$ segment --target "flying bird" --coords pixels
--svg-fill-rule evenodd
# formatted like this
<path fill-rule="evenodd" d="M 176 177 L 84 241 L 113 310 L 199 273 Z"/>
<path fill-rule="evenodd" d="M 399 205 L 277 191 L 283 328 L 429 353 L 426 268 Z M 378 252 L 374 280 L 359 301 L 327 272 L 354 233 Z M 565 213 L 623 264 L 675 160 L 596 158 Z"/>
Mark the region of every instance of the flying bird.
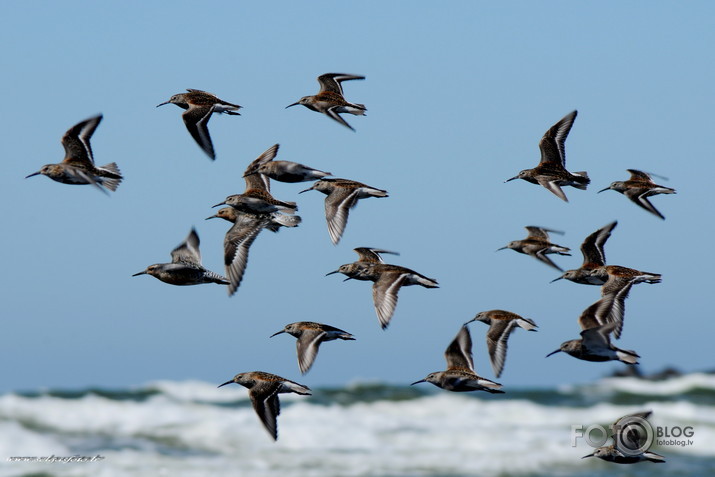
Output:
<path fill-rule="evenodd" d="M 298 101 L 287 106 L 286 109 L 296 105 L 302 105 L 314 111 L 319 112 L 324 114 L 348 128 L 354 130 L 338 113 L 349 113 L 355 115 L 365 115 L 366 108 L 363 104 L 351 103 L 345 100 L 341 82 L 349 80 L 364 80 L 364 76 L 336 73 L 327 73 L 316 78 L 320 85 L 320 90 L 317 95 L 303 97 Z"/>
<path fill-rule="evenodd" d="M 200 241 L 196 231 L 193 227 L 185 240 L 171 252 L 171 263 L 152 264 L 143 271 L 136 273 L 131 276 L 137 276 L 146 274 L 153 276 L 161 281 L 169 284 L 182 286 L 187 285 L 195 285 L 207 283 L 213 283 L 225 285 L 229 284 L 227 279 L 219 275 L 204 268 L 201 263 L 201 257 L 199 247 Z"/>
<path fill-rule="evenodd" d="M 586 172 L 579 172 L 571 173 L 565 169 L 565 142 L 578 112 L 572 111 L 559 121 L 546 132 L 539 143 L 541 155 L 540 163 L 535 168 L 523 170 L 516 176 L 509 179 L 505 182 L 517 179 L 522 179 L 534 184 L 541 185 L 561 199 L 568 202 L 567 198 L 561 187 L 571 186 L 585 191 L 590 181 Z"/>
<path fill-rule="evenodd" d="M 174 104 L 187 111 L 182 114 L 183 120 L 188 131 L 196 142 L 209 157 L 214 161 L 216 157 L 212 141 L 208 129 L 208 121 L 213 113 L 224 113 L 230 115 L 241 115 L 237 112 L 241 107 L 240 105 L 229 103 L 220 99 L 211 93 L 195 89 L 187 89 L 187 93 L 175 94 L 167 101 L 156 106 L 158 107 L 167 104 Z"/>
<path fill-rule="evenodd" d="M 340 329 L 324 324 L 313 322 L 302 321 L 288 324 L 280 331 L 270 336 L 272 337 L 283 333 L 287 333 L 298 339 L 296 343 L 299 368 L 302 374 L 306 374 L 312 366 L 317 355 L 319 347 L 322 342 L 339 339 L 344 340 L 355 340 L 354 336 Z"/>
<path fill-rule="evenodd" d="M 447 370 L 431 373 L 421 380 L 412 383 L 412 385 L 424 382 L 428 382 L 436 386 L 449 391 L 457 392 L 484 391 L 495 394 L 505 392 L 500 390 L 502 385 L 477 375 L 474 369 L 472 354 L 472 343 L 470 334 L 467 326 L 463 325 L 454 339 L 447 348 L 445 352 L 445 358 L 447 362 Z"/>
<path fill-rule="evenodd" d="M 665 218 L 652 204 L 648 199 L 649 197 L 660 194 L 676 194 L 675 189 L 670 188 L 657 184 L 651 179 L 651 175 L 642 171 L 633 169 L 626 169 L 632 175 L 628 180 L 612 182 L 609 186 L 599 191 L 599 193 L 608 190 L 614 190 L 623 194 L 634 203 L 642 208 L 664 220 Z"/>
<path fill-rule="evenodd" d="M 512 249 L 520 253 L 529 255 L 546 264 L 560 271 L 564 271 L 560 267 L 555 264 L 546 254 L 556 254 L 570 256 L 569 248 L 554 244 L 550 242 L 548 232 L 563 234 L 563 232 L 536 226 L 526 226 L 528 233 L 527 237 L 522 240 L 513 241 L 497 250 Z"/>
<path fill-rule="evenodd" d="M 474 321 L 480 321 L 488 325 L 489 329 L 486 336 L 487 347 L 489 354 L 492 368 L 496 377 L 499 378 L 503 370 L 507 352 L 507 342 L 510 335 L 518 326 L 528 331 L 536 331 L 537 326 L 534 321 L 511 312 L 502 310 L 491 310 L 477 313 L 473 319 L 464 324 L 466 325 Z"/>
<path fill-rule="evenodd" d="M 278 397 L 278 393 L 293 393 L 301 395 L 311 395 L 311 391 L 308 387 L 270 373 L 259 371 L 254 371 L 236 374 L 233 379 L 218 386 L 219 387 L 234 383 L 239 384 L 249 389 L 249 395 L 255 411 L 266 429 L 275 441 L 278 437 L 277 426 L 277 418 L 280 413 L 280 403 Z"/>
<path fill-rule="evenodd" d="M 338 244 L 342 236 L 348 220 L 349 211 L 357 205 L 359 199 L 374 197 L 389 197 L 386 190 L 378 189 L 356 181 L 338 178 L 326 179 L 324 178 L 314 183 L 311 187 L 300 192 L 301 193 L 312 190 L 316 190 L 326 195 L 325 202 L 325 212 L 330 238 L 334 245 Z"/>
<path fill-rule="evenodd" d="M 42 174 L 60 183 L 80 185 L 91 184 L 106 194 L 108 189 L 112 191 L 116 190 L 123 178 L 117 166 L 114 162 L 99 167 L 95 166 L 92 151 L 90 144 L 90 139 L 103 117 L 101 114 L 76 124 L 65 133 L 61 141 L 65 151 L 65 157 L 61 163 L 44 165 L 39 171 L 26 176 L 27 178 Z"/>

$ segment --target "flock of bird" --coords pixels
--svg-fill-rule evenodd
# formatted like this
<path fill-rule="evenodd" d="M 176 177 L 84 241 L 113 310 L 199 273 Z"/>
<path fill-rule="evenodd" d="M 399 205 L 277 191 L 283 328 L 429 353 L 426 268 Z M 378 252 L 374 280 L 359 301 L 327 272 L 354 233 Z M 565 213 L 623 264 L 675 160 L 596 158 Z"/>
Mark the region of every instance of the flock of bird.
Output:
<path fill-rule="evenodd" d="M 202 267 L 199 236 L 193 227 L 184 241 L 171 252 L 171 262 L 154 264 L 133 275 L 150 275 L 168 284 L 184 286 L 211 283 L 226 285 L 230 297 L 238 290 L 247 268 L 250 247 L 264 228 L 276 233 L 282 228 L 293 228 L 301 223 L 296 202 L 278 200 L 271 194 L 270 180 L 291 183 L 315 181 L 312 186 L 300 192 L 316 190 L 325 194 L 325 213 L 330 240 L 335 246 L 339 243 L 347 224 L 349 213 L 361 199 L 389 197 L 387 191 L 353 180 L 329 177 L 331 173 L 288 161 L 275 160 L 280 145 L 275 144 L 250 163 L 244 171 L 245 191 L 227 197 L 212 207 L 225 206 L 206 219 L 220 218 L 232 223 L 224 238 L 225 277 Z M 527 226 L 528 237 L 502 246 L 531 256 L 564 273 L 553 281 L 565 279 L 581 284 L 601 286 L 601 298 L 585 309 L 578 320 L 582 338 L 567 341 L 547 356 L 561 352 L 586 361 L 619 361 L 634 365 L 639 357 L 636 352 L 615 347 L 611 340 L 620 338 L 623 328 L 625 300 L 634 284 L 660 282 L 662 275 L 606 264 L 604 246 L 617 224 L 615 220 L 587 237 L 581 246 L 583 262 L 580 268 L 565 272 L 546 255 L 570 255 L 568 248 L 550 242 L 549 233 L 563 233 L 542 227 Z M 458 392 L 481 390 L 492 393 L 502 393 L 500 384 L 480 376 L 474 370 L 469 322 L 480 321 L 489 326 L 486 336 L 487 349 L 495 376 L 501 376 L 505 364 L 508 338 L 517 327 L 536 332 L 535 321 L 504 310 L 482 311 L 462 326 L 445 351 L 447 370 L 431 373 L 415 383 L 428 382 L 446 390 Z M 398 253 L 375 248 L 360 247 L 354 249 L 359 259 L 327 274 L 341 273 L 351 280 L 371 281 L 374 306 L 381 328 L 386 329 L 396 309 L 399 289 L 404 286 L 419 285 L 425 288 L 438 288 L 438 282 L 406 267 L 385 263 L 381 255 Z M 106 193 L 116 190 L 123 179 L 116 163 L 95 166 L 90 139 L 103 117 L 99 115 L 76 124 L 61 138 L 66 154 L 62 163 L 46 165 L 28 177 L 42 174 L 64 184 L 91 184 Z M 565 166 L 565 141 L 577 115 L 574 110 L 552 126 L 540 140 L 541 160 L 535 168 L 525 170 L 504 182 L 520 179 L 542 186 L 564 201 L 569 201 L 561 187 L 571 186 L 585 191 L 590 182 L 587 172 L 569 172 Z M 248 388 L 254 409 L 273 439 L 277 439 L 277 417 L 280 411 L 278 393 L 311 394 L 310 388 L 270 373 L 256 371 L 238 374 L 220 387 L 234 382 Z M 182 117 L 188 132 L 212 161 L 216 156 L 207 125 L 213 113 L 237 115 L 241 106 L 224 101 L 207 92 L 190 89 L 158 105 L 174 104 L 185 110 Z M 363 80 L 364 76 L 330 73 L 319 76 L 320 91 L 288 106 L 302 105 L 354 130 L 339 114 L 365 115 L 366 106 L 345 100 L 341 83 L 348 80 Z M 290 323 L 272 336 L 285 333 L 295 336 L 300 373 L 307 373 L 315 361 L 321 342 L 335 340 L 355 340 L 351 334 L 326 324 L 310 322 Z M 648 197 L 658 194 L 673 194 L 676 190 L 655 184 L 648 173 L 629 168 L 630 180 L 614 182 L 600 192 L 610 189 L 620 192 L 642 208 L 663 219 L 663 215 L 649 202 Z M 595 457 L 613 454 L 594 452 Z"/>

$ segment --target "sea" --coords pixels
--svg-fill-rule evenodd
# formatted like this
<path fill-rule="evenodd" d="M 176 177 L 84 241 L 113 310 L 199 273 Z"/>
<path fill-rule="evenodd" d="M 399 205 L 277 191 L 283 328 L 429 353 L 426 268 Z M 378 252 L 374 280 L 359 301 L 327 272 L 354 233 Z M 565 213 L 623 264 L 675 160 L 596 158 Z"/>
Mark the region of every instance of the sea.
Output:
<path fill-rule="evenodd" d="M 314 388 L 312 396 L 280 395 L 279 439 L 274 443 L 253 410 L 245 388 L 235 385 L 217 388 L 215 383 L 195 381 L 159 381 L 125 389 L 48 390 L 40 392 L 13 392 L 0 395 L 0 476 L 44 477 L 49 476 L 137 477 L 178 476 L 344 477 L 371 476 L 383 477 L 552 476 L 715 476 L 715 374 L 693 373 L 656 381 L 632 377 L 608 378 L 586 385 L 573 385 L 541 389 L 509 389 L 506 394 L 452 393 L 424 384 L 417 386 L 392 385 L 378 382 L 356 382 L 342 388 Z M 616 464 L 582 456 L 593 453 L 593 442 L 609 437 L 600 432 L 623 415 L 650 409 L 653 441 L 650 450 L 665 457 L 666 463 Z"/>

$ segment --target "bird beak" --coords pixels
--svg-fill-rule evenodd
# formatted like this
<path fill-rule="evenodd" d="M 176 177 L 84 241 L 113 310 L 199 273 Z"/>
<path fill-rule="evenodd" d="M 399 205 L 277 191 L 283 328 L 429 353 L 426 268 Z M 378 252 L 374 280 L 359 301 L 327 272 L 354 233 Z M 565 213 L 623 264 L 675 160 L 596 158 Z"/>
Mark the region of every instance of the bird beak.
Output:
<path fill-rule="evenodd" d="M 224 202 L 219 203 L 211 207 L 213 208 L 218 207 L 222 205 L 225 205 L 226 204 L 225 200 Z"/>
<path fill-rule="evenodd" d="M 207 220 L 215 218 L 219 218 L 218 214 L 205 218 L 207 219 L 204 220 Z"/>
<path fill-rule="evenodd" d="M 563 274 L 562 276 L 560 276 L 549 282 L 552 283 L 559 280 L 564 278 Z"/>
<path fill-rule="evenodd" d="M 226 385 L 233 383 L 233 380 L 229 380 L 231 381 L 228 381 L 216 387 L 219 388 Z"/>
<path fill-rule="evenodd" d="M 27 178 L 41 174 L 41 172 L 39 171 L 34 173 L 33 173 L 25 177 L 26 178 Z"/>
<path fill-rule="evenodd" d="M 147 270 L 136 273 L 131 276 L 135 277 L 134 276 L 144 275 L 142 274 L 147 274 Z"/>
<path fill-rule="evenodd" d="M 505 182 L 504 180 L 504 183 L 520 178 L 517 176 L 515 176 L 511 178 L 506 180 Z"/>
<path fill-rule="evenodd" d="M 598 191 L 597 193 L 600 193 L 607 190 L 610 190 L 610 186 L 608 187 L 607 187 L 603 189 Z"/>
<path fill-rule="evenodd" d="M 584 459 L 589 457 L 593 457 L 595 455 L 595 451 L 594 453 L 583 456 L 582 459 Z"/>
<path fill-rule="evenodd" d="M 301 102 L 296 102 L 287 106 L 286 107 L 285 109 L 289 108 L 293 106 L 301 104 L 299 103 Z"/>
<path fill-rule="evenodd" d="M 348 277 L 344 279 L 343 282 L 345 282 L 354 278 L 350 277 Z"/>
<path fill-rule="evenodd" d="M 552 352 L 545 356 L 548 357 L 559 352 L 561 352 L 561 349 L 558 349 Z"/>
<path fill-rule="evenodd" d="M 498 251 L 503 250 L 508 248 L 509 247 L 506 246 L 502 247 L 494 251 Z"/>
<path fill-rule="evenodd" d="M 414 385 L 420 383 L 426 382 L 426 380 L 424 379 L 420 380 L 419 380 L 410 384 L 410 385 Z"/>
<path fill-rule="evenodd" d="M 325 275 L 326 276 L 328 276 L 334 274 L 339 273 L 339 270 L 335 270 L 335 271 L 330 272 Z"/>
<path fill-rule="evenodd" d="M 314 189 L 314 187 L 311 187 L 309 188 L 299 192 L 299 194 L 302 193 L 309 191 Z"/>
<path fill-rule="evenodd" d="M 279 334 L 285 333 L 286 331 L 284 330 L 282 330 L 270 336 L 270 338 L 271 338 Z"/>
<path fill-rule="evenodd" d="M 171 103 L 169 102 L 171 101 L 167 101 L 165 102 L 164 102 L 156 106 L 157 107 L 159 107 L 163 105 Z"/>

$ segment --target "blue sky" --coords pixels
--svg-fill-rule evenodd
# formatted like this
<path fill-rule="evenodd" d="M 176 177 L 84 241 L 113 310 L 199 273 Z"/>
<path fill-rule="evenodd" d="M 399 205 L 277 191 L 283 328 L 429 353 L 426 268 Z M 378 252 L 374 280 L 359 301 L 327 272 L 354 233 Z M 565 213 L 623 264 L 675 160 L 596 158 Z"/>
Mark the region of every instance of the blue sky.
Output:
<path fill-rule="evenodd" d="M 586 363 L 561 354 L 545 359 L 563 341 L 578 337 L 577 316 L 599 297 L 599 289 L 563 281 L 548 283 L 559 274 L 530 257 L 496 249 L 525 236 L 524 225 L 540 225 L 566 231 L 553 241 L 573 249 L 573 256 L 554 258 L 565 270 L 581 263 L 578 247 L 585 236 L 613 220 L 620 221 L 606 247 L 607 262 L 663 274 L 663 284 L 635 286 L 627 303 L 624 333 L 617 346 L 638 351 L 645 372 L 671 365 L 688 371 L 712 368 L 711 337 L 715 331 L 707 290 L 712 258 L 701 244 L 715 234 L 709 184 L 713 171 L 713 4 L 706 2 L 506 2 L 411 2 L 267 2 L 241 6 L 237 2 L 104 4 L 89 2 L 8 2 L 0 20 L 4 145 L 0 179 L 5 257 L 0 343 L 1 391 L 96 386 L 123 387 L 162 379 L 198 379 L 219 384 L 240 371 L 266 370 L 311 386 L 342 385 L 363 378 L 406 384 L 445 367 L 442 353 L 461 325 L 480 311 L 502 307 L 537 321 L 540 333 L 515 332 L 500 383 L 508 388 L 588 382 L 619 367 L 610 363 Z M 327 234 L 321 193 L 297 194 L 310 185 L 273 183 L 276 198 L 299 201 L 300 228 L 261 234 L 253 245 L 244 282 L 232 299 L 218 286 L 173 287 L 147 276 L 131 277 L 149 264 L 169 261 L 169 252 L 196 226 L 205 266 L 223 274 L 222 242 L 229 223 L 204 220 L 227 195 L 242 192 L 245 165 L 274 143 L 281 143 L 278 159 L 296 161 L 389 191 L 390 198 L 362 200 L 352 212 L 341 244 L 333 247 Z M 380 330 L 372 303 L 370 284 L 323 276 L 355 258 L 352 247 L 377 246 L 402 253 L 388 260 L 439 280 L 440 289 L 404 288 L 389 330 Z M 60 138 L 69 127 L 99 112 L 105 116 L 91 140 L 97 164 L 117 162 L 126 179 L 110 198 L 90 187 L 69 186 L 26 175 L 63 158 Z M 538 186 L 506 179 L 539 162 L 538 140 L 550 126 L 573 109 L 580 111 L 566 143 L 567 168 L 588 171 L 593 183 L 586 192 L 567 187 L 568 205 Z M 154 107 L 185 88 L 203 89 L 244 107 L 241 117 L 214 116 L 209 124 L 218 160 L 210 162 L 184 129 L 179 107 Z M 347 100 L 366 104 L 366 117 L 347 117 L 355 133 L 315 112 L 287 105 L 317 91 L 316 77 L 329 71 L 365 75 L 367 80 L 344 83 Z M 299 376 L 292 337 L 267 338 L 292 321 L 326 322 L 356 335 L 357 341 L 325 343 L 309 375 Z M 595 193 L 613 181 L 627 179 L 627 167 L 664 174 L 678 195 L 654 197 L 653 203 L 668 218 L 662 222 L 615 192 Z M 493 380 L 484 342 L 485 325 L 471 324 L 477 373 Z"/>

